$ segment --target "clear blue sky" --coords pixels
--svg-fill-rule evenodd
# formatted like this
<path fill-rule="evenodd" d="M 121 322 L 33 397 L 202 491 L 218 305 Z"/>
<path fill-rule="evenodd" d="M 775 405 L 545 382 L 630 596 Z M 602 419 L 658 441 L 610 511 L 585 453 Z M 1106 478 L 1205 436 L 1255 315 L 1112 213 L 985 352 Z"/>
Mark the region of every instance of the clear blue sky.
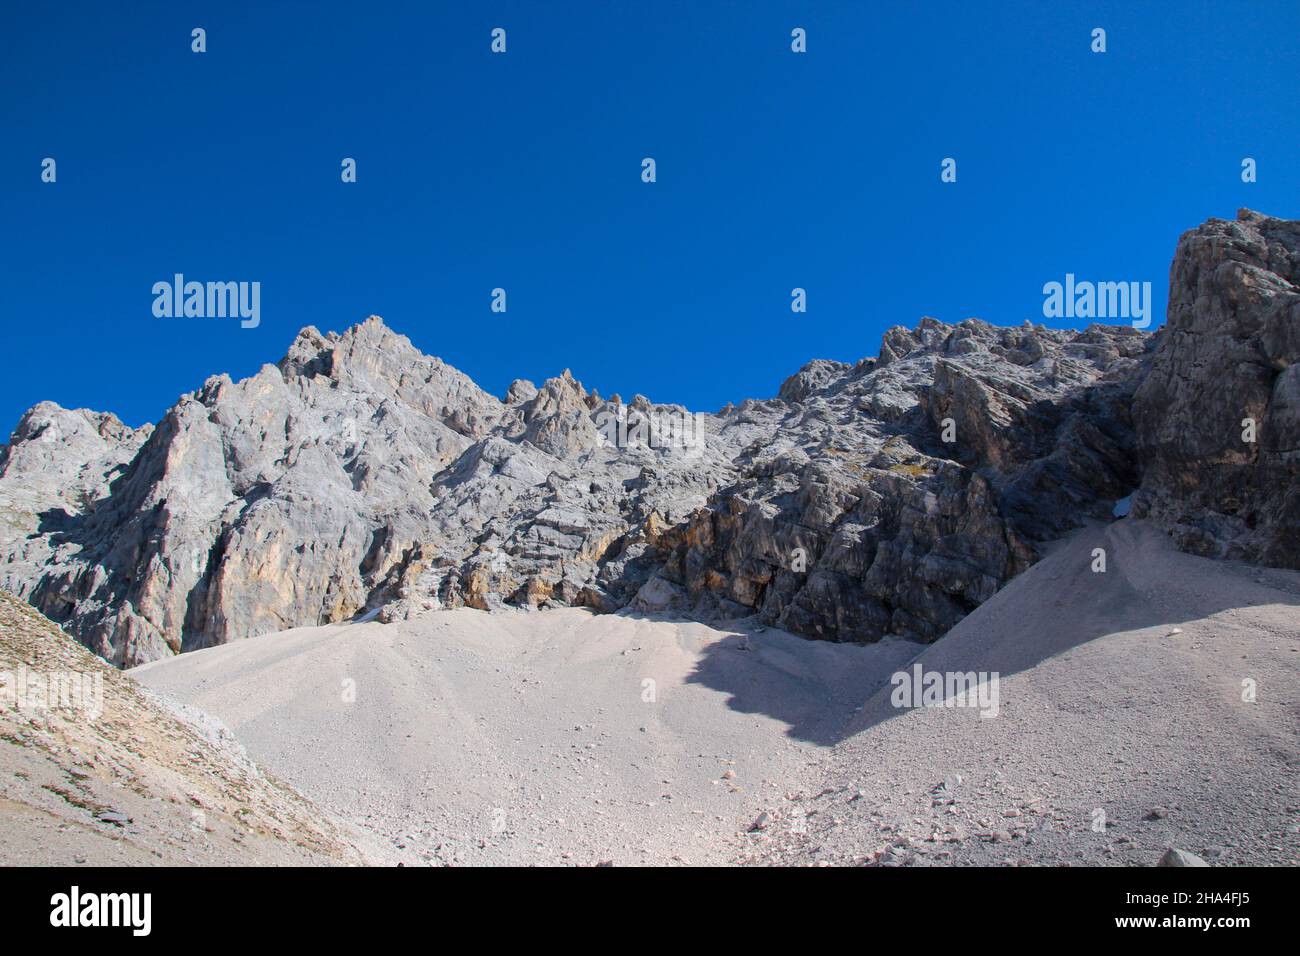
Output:
<path fill-rule="evenodd" d="M 1163 321 L 1170 256 L 1181 231 L 1244 206 L 1300 218 L 1300 4 L 1295 0 L 1088 3 L 728 2 L 193 3 L 4 3 L 0 21 L 0 301 L 5 326 L 0 432 L 39 399 L 114 411 L 132 425 L 152 419 L 214 372 L 243 377 L 281 356 L 300 326 L 341 330 L 373 312 L 498 395 L 515 376 L 540 380 L 568 366 L 588 386 L 712 411 L 730 400 L 773 395 L 783 378 L 815 356 L 850 361 L 876 353 L 883 329 L 928 315 L 955 322 L 974 315 L 1002 325 L 1042 320 L 1042 285 L 1072 272 L 1084 279 L 1152 281 L 1157 322 Z M 154 318 L 151 286 L 179 271 L 191 279 L 261 281 L 261 327 L 246 331 L 231 319 Z M 508 53 L 490 54 L 490 29 L 507 29 Z M 790 52 L 790 30 L 807 28 L 809 53 Z M 490 289 L 507 288 L 509 312 L 490 312 Z M 809 312 L 790 312 L 790 289 L 807 288 Z M 958 159 L 958 183 L 940 183 L 940 160 Z M 340 182 L 342 157 L 358 159 L 358 183 Z M 1241 183 L 1242 157 L 1258 160 L 1259 182 Z M 1089 52 L 1092 27 L 1107 29 L 1107 53 Z M 57 159 L 58 183 L 40 183 L 40 161 Z M 190 30 L 207 29 L 208 53 L 191 53 Z M 642 157 L 657 159 L 658 182 L 640 182 Z"/>

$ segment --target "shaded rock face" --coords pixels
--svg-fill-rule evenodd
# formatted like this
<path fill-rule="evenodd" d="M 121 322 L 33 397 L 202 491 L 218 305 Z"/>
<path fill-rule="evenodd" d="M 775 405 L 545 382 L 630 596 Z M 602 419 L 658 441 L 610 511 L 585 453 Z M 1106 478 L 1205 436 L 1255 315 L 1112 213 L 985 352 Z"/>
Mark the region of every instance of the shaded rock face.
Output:
<path fill-rule="evenodd" d="M 1174 265 L 1169 334 L 1157 338 L 1126 327 L 1093 326 L 1081 331 L 922 320 L 914 329 L 889 329 L 874 360 L 810 363 L 783 383 L 778 395 L 705 415 L 635 396 L 630 403 L 589 392 L 568 371 L 537 386 L 520 379 L 501 401 L 373 318 L 339 335 L 303 329 L 280 362 L 239 383 L 219 375 L 179 401 L 156 426 L 131 430 L 112 416 L 42 404 L 26 413 L 0 457 L 0 586 L 30 602 L 108 660 L 123 666 L 284 628 L 342 621 L 371 611 L 390 621 L 446 607 L 583 605 L 607 612 L 621 607 L 710 618 L 754 615 L 798 633 L 830 640 L 935 639 L 1037 558 L 1041 544 L 1090 519 L 1102 519 L 1137 487 L 1132 507 L 1167 524 L 1185 546 L 1287 564 L 1295 555 L 1281 529 L 1295 526 L 1295 225 L 1251 216 L 1236 224 L 1212 222 L 1184 238 Z M 1238 449 L 1218 423 L 1254 413 L 1259 423 L 1259 443 Z"/>
<path fill-rule="evenodd" d="M 1235 222 L 1213 219 L 1181 236 L 1172 266 L 1168 317 L 1149 372 L 1135 396 L 1133 412 L 1144 474 L 1141 489 L 1133 496 L 1132 513 L 1164 526 L 1181 549 L 1203 555 L 1237 558 L 1281 567 L 1300 568 L 1300 326 L 1300 222 L 1277 220 L 1243 209 Z"/>
<path fill-rule="evenodd" d="M 758 610 L 764 619 L 798 633 L 834 640 L 864 640 L 891 634 L 925 642 L 937 638 L 1037 558 L 1037 545 L 1090 518 L 1102 518 L 1137 482 L 1128 405 L 1149 350 L 1150 337 L 1131 329 L 1094 326 L 1083 332 L 997 328 L 972 319 L 952 327 L 926 318 L 914 332 L 895 328 L 885 335 L 881 362 L 842 367 L 818 362 L 782 387 L 792 401 L 765 410 L 774 425 L 767 441 L 741 450 L 740 480 L 722 489 L 708 507 L 657 540 L 666 557 L 658 575 L 677 589 L 657 585 L 638 605 L 659 611 L 677 601 L 739 615 Z"/>

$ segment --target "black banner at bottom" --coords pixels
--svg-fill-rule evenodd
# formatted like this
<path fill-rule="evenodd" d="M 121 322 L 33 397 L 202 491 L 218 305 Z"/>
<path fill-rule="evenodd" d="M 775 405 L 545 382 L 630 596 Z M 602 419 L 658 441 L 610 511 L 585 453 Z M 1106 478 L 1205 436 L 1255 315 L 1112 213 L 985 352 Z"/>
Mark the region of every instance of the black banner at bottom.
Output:
<path fill-rule="evenodd" d="M 731 942 L 756 932 L 764 935 L 792 920 L 833 933 L 851 929 L 876 943 L 897 933 L 917 943 L 939 930 L 960 932 L 1049 930 L 1072 938 L 1200 935 L 1229 944 L 1241 933 L 1282 929 L 1290 923 L 1280 912 L 1286 871 L 1262 869 L 672 869 L 442 869 L 0 869 L 6 943 L 34 936 L 176 942 L 343 943 L 350 939 L 376 941 L 376 934 L 419 926 L 472 926 L 499 946 L 513 934 L 530 943 L 576 933 L 591 941 L 605 932 L 680 932 L 660 923 L 689 924 L 692 938 L 713 935 Z"/>

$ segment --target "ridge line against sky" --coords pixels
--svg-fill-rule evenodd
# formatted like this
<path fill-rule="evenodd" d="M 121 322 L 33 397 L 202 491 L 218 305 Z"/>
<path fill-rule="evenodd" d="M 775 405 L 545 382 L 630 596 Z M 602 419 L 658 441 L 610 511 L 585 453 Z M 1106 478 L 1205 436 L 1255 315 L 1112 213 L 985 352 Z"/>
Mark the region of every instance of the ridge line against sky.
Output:
<path fill-rule="evenodd" d="M 586 387 L 704 410 L 766 395 L 811 358 L 851 362 L 875 354 L 883 331 L 922 317 L 1081 328 L 1091 321 L 1044 318 L 1042 285 L 1065 279 L 1152 283 L 1152 329 L 1163 322 L 1170 260 L 1179 235 L 1210 217 L 1232 218 L 1239 206 L 1286 218 L 1300 218 L 1300 114 L 1288 108 L 1300 70 L 1300 4 L 1289 2 L 1003 4 L 984 10 L 957 3 L 874 5 L 764 2 L 659 4 L 648 12 L 632 5 L 495 3 L 480 9 L 400 2 L 364 11 L 340 4 L 216 7 L 203 3 L 61 4 L 56 8 L 10 6 L 0 24 L 1 122 L 8 135 L 0 161 L 0 276 L 11 360 L 0 386 L 0 432 L 39 400 L 114 412 L 132 426 L 157 421 L 179 396 L 219 371 L 240 380 L 281 355 L 301 327 L 341 330 L 373 314 L 498 397 L 515 377 L 540 382 L 568 367 Z M 237 319 L 155 318 L 151 286 L 178 273 L 199 281 L 260 282 L 261 323 L 244 330 Z M 807 313 L 790 312 L 793 288 L 807 289 Z M 492 289 L 507 289 L 508 312 L 491 312 Z M 492 28 L 507 30 L 507 52 L 491 53 Z M 357 182 L 340 181 L 342 158 L 356 158 Z M 57 182 L 41 182 L 43 157 L 57 159 Z M 791 51 L 792 28 L 806 29 L 807 53 Z M 941 181 L 941 160 L 956 158 L 956 182 Z M 656 159 L 656 182 L 642 182 L 642 158 Z M 206 52 L 191 51 L 192 28 L 206 30 Z M 1242 182 L 1244 157 L 1257 161 L 1258 181 Z M 1095 27 L 1106 29 L 1106 52 L 1089 49 Z"/>

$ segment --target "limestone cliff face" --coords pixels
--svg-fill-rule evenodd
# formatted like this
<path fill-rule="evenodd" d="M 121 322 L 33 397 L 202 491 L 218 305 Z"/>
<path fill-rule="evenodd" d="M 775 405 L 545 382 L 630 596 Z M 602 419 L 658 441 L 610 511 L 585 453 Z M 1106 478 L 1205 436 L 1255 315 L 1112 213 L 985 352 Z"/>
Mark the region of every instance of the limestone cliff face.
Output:
<path fill-rule="evenodd" d="M 1040 544 L 1091 518 L 1102 518 L 1135 487 L 1134 509 L 1166 525 L 1184 547 L 1295 566 L 1297 391 L 1296 224 L 1250 215 L 1235 223 L 1211 222 L 1183 238 L 1172 274 L 1169 331 L 1153 336 L 1123 327 L 1092 326 L 1083 331 L 934 321 L 886 332 L 877 356 L 854 364 L 814 361 L 782 383 L 778 395 L 700 416 L 637 396 L 628 403 L 591 394 L 567 371 L 539 386 L 517 380 L 501 401 L 373 318 L 339 335 L 305 328 L 280 362 L 239 383 L 219 375 L 179 401 L 156 426 L 132 430 L 111 416 L 42 403 L 26 413 L 0 456 L 0 586 L 25 598 L 105 658 L 122 666 L 288 627 L 346 620 L 368 610 L 392 620 L 448 606 L 581 605 L 710 616 L 755 614 L 798 633 L 834 640 L 935 639 L 1037 558 Z M 1254 416 L 1259 441 L 1241 448 L 1236 421 Z"/>
<path fill-rule="evenodd" d="M 1288 568 L 1300 568 L 1300 330 L 1300 222 L 1277 220 L 1243 209 L 1236 221 L 1212 220 L 1181 236 L 1172 266 L 1168 318 L 1149 373 L 1136 394 L 1134 411 L 1144 475 L 1141 491 L 1133 497 L 1133 512 L 1166 526 L 1180 548 L 1204 555 L 1234 557 Z"/>
<path fill-rule="evenodd" d="M 238 384 L 218 375 L 173 407 L 156 427 L 135 432 L 87 414 L 41 404 L 26 415 L 0 464 L 0 512 L 7 516 L 0 544 L 0 580 L 109 660 L 124 665 L 300 623 L 343 620 L 365 606 L 370 591 L 363 568 L 383 566 L 383 535 L 420 537 L 427 533 L 433 476 L 461 455 L 503 412 L 501 404 L 453 369 L 422 355 L 374 318 L 338 337 L 304 329 L 283 361 Z M 73 496 L 59 491 L 73 470 L 80 476 Z"/>

